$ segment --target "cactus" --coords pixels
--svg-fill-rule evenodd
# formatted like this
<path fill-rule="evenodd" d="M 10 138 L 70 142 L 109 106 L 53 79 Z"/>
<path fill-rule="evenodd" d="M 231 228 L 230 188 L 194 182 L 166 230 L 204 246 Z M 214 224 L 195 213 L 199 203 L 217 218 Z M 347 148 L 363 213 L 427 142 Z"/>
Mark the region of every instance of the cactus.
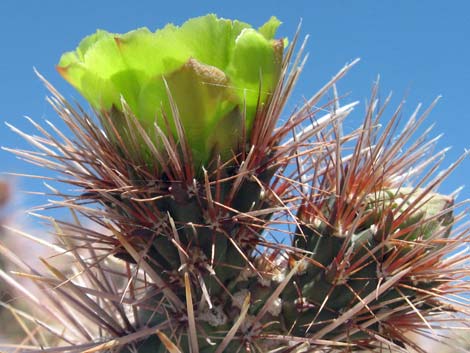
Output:
<path fill-rule="evenodd" d="M 52 206 L 66 207 L 72 212 L 73 222 L 42 216 L 52 224 L 58 243 L 46 245 L 72 265 L 60 267 L 48 259 L 42 259 L 46 272 L 31 267 L 6 249 L 2 252 L 21 269 L 15 275 L 31 278 L 48 297 L 25 293 L 47 319 L 34 318 L 21 311 L 14 312 L 25 321 L 35 320 L 36 330 L 27 329 L 28 351 L 55 352 L 249 352 L 409 351 L 424 351 L 409 335 L 439 328 L 443 320 L 466 306 L 457 296 L 466 289 L 459 280 L 465 276 L 466 253 L 448 256 L 468 239 L 468 228 L 455 226 L 462 220 L 454 195 L 440 195 L 437 188 L 458 162 L 436 175 L 444 152 L 430 154 L 437 140 L 428 138 L 430 130 L 417 134 L 431 107 L 418 117 L 418 109 L 397 135 L 399 107 L 384 128 L 379 122 L 389 101 L 380 106 L 375 85 L 362 127 L 349 133 L 343 133 L 343 122 L 357 103 L 341 106 L 334 86 L 356 62 L 347 65 L 308 101 L 281 123 L 281 114 L 303 67 L 302 47 L 296 55 L 297 33 L 289 45 L 285 39 L 273 39 L 280 22 L 273 17 L 256 31 L 249 24 L 208 15 L 154 32 L 142 28 L 122 35 L 100 31 L 83 40 L 76 51 L 64 54 L 57 69 L 91 104 L 95 116 L 71 105 L 41 76 L 52 95 L 49 101 L 75 137 L 70 138 L 51 124 L 52 133 L 32 122 L 42 136 L 30 135 L 11 127 L 34 145 L 39 151 L 10 150 L 23 158 L 60 173 L 56 180 L 72 185 L 78 192 L 66 194 L 50 189 L 64 200 L 52 200 Z M 12 275 L 0 273 L 25 294 L 24 288 Z"/>

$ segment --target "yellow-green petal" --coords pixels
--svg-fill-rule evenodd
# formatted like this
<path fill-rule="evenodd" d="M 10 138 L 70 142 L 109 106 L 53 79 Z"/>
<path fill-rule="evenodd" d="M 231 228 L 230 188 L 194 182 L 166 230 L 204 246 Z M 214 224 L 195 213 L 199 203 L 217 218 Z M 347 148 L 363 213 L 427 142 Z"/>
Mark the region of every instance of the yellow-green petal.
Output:
<path fill-rule="evenodd" d="M 281 65 L 278 51 L 279 47 L 277 41 L 268 40 L 260 33 L 255 30 L 250 28 L 242 31 L 236 40 L 232 59 L 227 71 L 234 87 L 241 100 L 246 102 L 246 111 L 247 127 L 250 128 L 256 115 L 258 103 L 263 104 L 270 96 L 274 90 L 279 78 L 280 68 Z"/>
<path fill-rule="evenodd" d="M 235 108 L 240 102 L 229 86 L 227 76 L 219 68 L 199 63 L 196 59 L 191 59 L 179 69 L 164 77 L 156 77 L 145 86 L 140 94 L 138 109 L 146 122 L 156 120 L 163 129 L 166 125 L 162 113 L 166 115 L 172 128 L 172 133 L 176 133 L 173 122 L 173 117 L 164 81 L 166 79 L 171 97 L 178 109 L 178 116 L 185 130 L 186 137 L 195 155 L 195 159 L 204 162 L 209 156 L 211 147 L 206 145 L 207 138 L 210 134 L 211 129 L 207 127 L 216 125 L 218 121 Z M 149 100 L 159 104 L 149 105 Z"/>
<path fill-rule="evenodd" d="M 260 27 L 258 28 L 258 32 L 262 34 L 265 38 L 269 40 L 274 39 L 277 30 L 281 23 L 281 21 L 274 16 L 272 16 L 267 22 Z"/>

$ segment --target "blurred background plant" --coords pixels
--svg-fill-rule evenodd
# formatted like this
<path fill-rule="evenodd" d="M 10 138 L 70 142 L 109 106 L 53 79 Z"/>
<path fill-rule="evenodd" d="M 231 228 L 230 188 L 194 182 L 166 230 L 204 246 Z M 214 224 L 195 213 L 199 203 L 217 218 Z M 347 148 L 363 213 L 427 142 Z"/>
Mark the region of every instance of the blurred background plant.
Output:
<path fill-rule="evenodd" d="M 11 239 L 9 239 L 9 233 L 6 226 L 11 226 L 13 215 L 11 209 L 8 209 L 8 205 L 11 200 L 11 184 L 6 180 L 0 180 L 0 244 L 8 244 Z M 0 342 L 2 342 L 9 337 L 14 337 L 17 335 L 23 335 L 21 328 L 17 325 L 16 321 L 9 310 L 2 305 L 0 308 L 0 322 L 2 323 L 0 333 Z M 14 291 L 2 277 L 0 280 L 0 302 L 7 304 L 11 302 L 14 296 Z M 10 264 L 4 256 L 0 255 L 0 271 L 8 272 Z"/>
<path fill-rule="evenodd" d="M 10 190 L 8 185 L 6 181 L 0 180 L 0 225 L 2 225 L 0 228 L 0 237 L 4 239 L 4 235 L 5 229 L 3 228 L 3 224 L 5 223 L 5 217 L 6 217 L 4 209 L 10 197 Z M 0 257 L 0 268 L 4 268 L 5 264 L 4 266 L 2 259 Z M 0 286 L 0 293 L 4 293 L 5 288 L 2 286 Z"/>

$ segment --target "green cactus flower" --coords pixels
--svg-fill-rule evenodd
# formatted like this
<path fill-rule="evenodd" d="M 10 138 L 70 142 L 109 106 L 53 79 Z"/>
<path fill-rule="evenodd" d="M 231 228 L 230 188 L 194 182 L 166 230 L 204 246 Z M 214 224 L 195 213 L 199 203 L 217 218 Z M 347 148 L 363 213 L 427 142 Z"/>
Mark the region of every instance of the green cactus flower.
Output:
<path fill-rule="evenodd" d="M 273 39 L 281 21 L 273 17 L 256 31 L 246 23 L 217 18 L 214 14 L 188 20 L 180 28 L 170 24 L 155 32 L 142 28 L 123 34 L 115 34 L 101 30 L 83 39 L 76 50 L 63 55 L 57 68 L 60 74 L 79 91 L 99 114 L 106 114 L 112 110 L 123 111 L 121 96 L 126 101 L 133 113 L 148 132 L 154 137 L 153 128 L 155 121 L 167 134 L 165 115 L 169 123 L 171 132 L 176 137 L 176 129 L 174 124 L 175 112 L 170 103 L 172 98 L 176 106 L 179 118 L 185 131 L 185 136 L 192 151 L 194 165 L 199 166 L 209 163 L 212 157 L 220 153 L 225 160 L 237 151 L 243 135 L 249 136 L 257 111 L 267 103 L 279 80 L 283 55 L 284 41 Z"/>
<path fill-rule="evenodd" d="M 29 265 L 0 241 L 0 254 L 22 271 L 13 276 L 0 269 L 0 281 L 11 285 L 39 316 L 28 315 L 0 297 L 0 306 L 8 309 L 27 332 L 27 338 L 18 337 L 17 351 L 79 352 L 119 351 L 123 353 L 199 352 L 203 353 L 385 351 L 426 350 L 411 339 L 413 333 L 427 336 L 444 325 L 466 329 L 470 305 L 465 301 L 470 256 L 465 246 L 470 240 L 464 212 L 455 214 L 454 195 L 439 194 L 437 188 L 458 163 L 438 174 L 442 153 L 434 151 L 436 139 L 428 139 L 429 128 L 413 142 L 429 109 L 419 116 L 417 109 L 398 136 L 402 104 L 390 121 L 380 128 L 385 106 L 377 104 L 378 86 L 374 87 L 361 127 L 345 134 L 346 118 L 356 103 L 341 106 L 334 85 L 352 67 L 350 63 L 282 123 L 279 118 L 303 67 L 302 46 L 293 61 L 294 44 L 283 54 L 285 41 L 273 39 L 279 23 L 274 17 L 257 30 L 242 22 L 225 20 L 212 15 L 191 19 L 180 27 L 170 25 L 154 33 L 144 28 L 121 35 L 100 31 L 84 39 L 76 51 L 64 54 L 57 69 L 89 101 L 101 126 L 69 103 L 44 79 L 53 96 L 50 102 L 72 134 L 71 138 L 54 125 L 47 129 L 32 121 L 38 132 L 31 135 L 11 127 L 35 147 L 33 151 L 9 149 L 23 159 L 54 171 L 56 181 L 71 185 L 75 194 L 56 192 L 64 201 L 51 201 L 52 208 L 62 205 L 73 213 L 73 220 L 57 220 L 44 214 L 40 219 L 49 220 L 58 240 L 53 244 L 42 242 L 53 254 L 54 261 L 41 258 L 44 270 Z M 38 289 L 25 296 L 22 279 L 31 279 Z M 12 229 L 14 235 L 34 240 L 34 236 Z"/>

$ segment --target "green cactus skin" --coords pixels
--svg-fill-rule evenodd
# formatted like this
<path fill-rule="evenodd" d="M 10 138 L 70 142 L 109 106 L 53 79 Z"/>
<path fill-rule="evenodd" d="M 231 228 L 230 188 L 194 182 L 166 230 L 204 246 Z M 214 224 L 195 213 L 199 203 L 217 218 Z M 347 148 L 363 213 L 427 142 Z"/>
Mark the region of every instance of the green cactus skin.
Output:
<path fill-rule="evenodd" d="M 314 214 L 319 211 L 305 211 L 309 216 L 300 213 L 301 227 L 294 242 L 294 246 L 308 251 L 310 255 L 302 260 L 306 263 L 304 271 L 296 277 L 296 288 L 285 289 L 283 300 L 300 291 L 305 299 L 313 308 L 301 313 L 289 301 L 285 300 L 284 311 L 289 326 L 296 327 L 298 335 L 304 334 L 305 326 L 310 325 L 313 332 L 321 328 L 358 303 L 357 295 L 363 298 L 376 291 L 387 270 L 384 266 L 390 257 L 402 257 L 414 249 L 419 254 L 435 251 L 439 245 L 426 242 L 433 237 L 440 239 L 448 237 L 453 219 L 452 205 L 453 199 L 444 195 L 429 193 L 424 190 L 403 187 L 399 189 L 383 189 L 368 195 L 364 198 L 362 207 L 355 206 L 356 212 L 361 213 L 361 221 L 353 230 L 343 232 L 333 224 L 327 224 L 336 218 L 328 216 L 338 211 L 338 201 L 333 197 L 324 205 L 329 209 L 320 211 L 321 218 L 316 218 Z M 381 302 L 390 302 L 386 307 L 393 308 L 406 303 L 402 292 L 397 292 L 392 288 L 381 296 Z M 428 281 L 415 281 L 412 285 L 410 279 L 409 284 L 417 288 L 417 292 L 402 290 L 411 298 L 419 297 L 419 290 L 426 290 L 434 286 Z M 364 335 L 361 331 L 358 337 L 351 335 L 353 339 Z M 338 329 L 331 336 L 338 335 Z"/>
<path fill-rule="evenodd" d="M 308 336 L 325 327 L 359 302 L 357 295 L 363 298 L 377 290 L 386 270 L 380 267 L 391 257 L 409 252 L 422 245 L 415 243 L 419 238 L 425 242 L 431 237 L 447 238 L 452 220 L 452 198 L 437 194 L 427 194 L 424 190 L 407 188 L 382 190 L 366 196 L 363 203 L 363 220 L 351 235 L 342 234 L 335 228 L 323 221 L 312 220 L 299 213 L 303 235 L 298 235 L 293 242 L 294 248 L 306 250 L 312 255 L 305 257 L 300 253 L 294 253 L 289 265 L 275 269 L 263 266 L 261 259 L 257 260 L 257 270 L 264 274 L 262 279 L 250 271 L 245 260 L 222 233 L 213 230 L 209 225 L 205 211 L 212 207 L 207 204 L 199 205 L 196 197 L 191 197 L 180 188 L 172 188 L 173 196 L 169 201 L 157 202 L 156 208 L 171 215 L 177 226 L 179 239 L 186 250 L 191 252 L 195 267 L 190 271 L 193 275 L 202 273 L 202 279 L 216 308 L 211 312 L 207 307 L 199 308 L 199 327 L 211 340 L 211 344 L 202 338 L 198 340 L 200 352 L 216 352 L 218 345 L 239 316 L 239 309 L 233 299 L 251 293 L 251 302 L 247 321 L 256 317 L 265 302 L 288 274 L 290 268 L 299 261 L 305 263 L 283 291 L 277 302 L 279 308 L 264 316 L 258 325 L 268 325 L 261 333 L 266 334 Z M 148 254 L 158 271 L 169 274 L 163 278 L 174 285 L 174 291 L 184 301 L 184 287 L 180 272 L 174 270 L 181 266 L 177 250 L 169 237 L 163 232 L 155 235 L 155 240 Z M 404 293 L 410 301 L 420 296 L 419 292 L 403 289 L 398 292 L 393 287 L 379 297 L 389 310 L 405 305 Z M 253 205 L 259 202 L 259 188 L 248 182 L 239 189 L 237 204 Z M 323 338 L 331 339 L 370 319 L 370 313 L 364 312 L 347 325 L 342 325 Z M 165 351 L 164 347 L 153 337 L 137 345 L 139 352 Z M 180 338 L 180 348 L 182 352 L 190 351 L 187 341 L 187 327 L 183 324 L 173 335 Z M 165 313 L 157 314 L 141 310 L 141 318 L 151 318 L 148 325 L 156 325 L 168 319 Z M 421 290 L 433 289 L 434 283 L 404 278 L 401 283 L 411 285 Z M 229 221 L 221 227 L 235 240 L 240 236 L 242 227 Z M 257 237 L 244 247 L 237 241 L 246 256 L 252 259 L 256 258 L 254 253 Z M 271 346 L 282 343 L 259 338 L 256 343 L 260 351 L 268 352 Z M 214 268 L 215 275 L 207 272 L 204 266 L 208 267 L 213 245 L 217 255 Z M 240 350 L 240 341 L 234 341 L 225 348 L 225 352 L 236 352 Z M 325 217 L 335 209 L 337 201 L 333 198 L 327 204 L 330 211 L 322 210 L 321 216 Z M 367 339 L 367 335 L 361 331 L 350 335 L 351 340 Z M 152 307 L 162 300 L 162 296 L 156 296 L 146 305 Z M 201 287 L 193 286 L 194 297 L 203 297 Z M 266 208 L 275 201 L 265 200 L 257 209 Z M 349 267 L 340 269 L 341 260 L 349 262 Z M 191 224 L 206 224 L 195 231 Z M 430 252 L 439 245 L 430 247 L 427 243 L 425 252 Z M 377 314 L 385 308 L 381 305 L 377 305 Z M 371 260 L 369 253 L 375 253 L 375 260 Z M 398 219 L 402 231 L 394 224 Z M 357 266 L 358 270 L 350 272 L 352 266 Z M 376 324 L 370 327 L 378 330 L 380 326 Z M 144 234 L 148 238 L 152 238 L 152 234 Z M 404 213 L 407 218 L 399 220 Z M 214 244 L 211 237 L 218 239 Z M 247 207 L 238 210 L 246 212 Z M 403 245 L 399 240 L 407 240 Z M 233 214 L 224 216 L 229 219 Z"/>

